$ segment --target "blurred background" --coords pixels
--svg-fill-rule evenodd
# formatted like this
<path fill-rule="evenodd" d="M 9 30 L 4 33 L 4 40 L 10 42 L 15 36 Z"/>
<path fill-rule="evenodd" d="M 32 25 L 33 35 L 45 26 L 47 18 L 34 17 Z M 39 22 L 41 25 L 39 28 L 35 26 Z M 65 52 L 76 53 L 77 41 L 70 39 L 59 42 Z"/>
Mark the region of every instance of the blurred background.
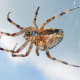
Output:
<path fill-rule="evenodd" d="M 80 68 L 70 67 L 72 66 L 67 66 L 63 64 L 53 61 L 47 58 L 44 51 L 39 51 L 40 55 L 38 58 L 35 53 L 35 46 L 34 46 L 31 53 L 28 57 L 24 58 L 13 58 L 11 57 L 11 53 L 0 51 L 0 79 L 3 80 L 80 80 Z M 33 19 L 35 14 L 35 12 L 38 6 L 40 6 L 39 15 L 38 14 L 37 24 L 39 25 L 39 29 L 40 28 L 44 21 L 49 18 L 61 12 L 71 8 L 76 7 L 80 5 L 80 1 L 78 0 L 0 0 L 0 32 L 7 32 L 12 33 L 17 32 L 20 30 L 18 29 L 7 21 L 7 15 L 9 11 L 11 11 L 10 18 L 18 24 L 19 24 L 25 28 L 25 27 L 32 26 L 34 27 L 33 23 Z M 64 38 L 62 42 L 54 48 L 50 49 L 50 52 L 52 56 L 57 57 L 57 58 L 68 62 L 74 64 L 80 65 L 80 9 L 75 10 L 49 23 L 45 28 L 59 28 L 64 30 Z M 16 37 L 9 37 L 3 34 L 0 40 L 0 47 L 1 47 L 9 49 L 13 49 L 17 42 L 17 45 L 16 49 L 20 47 L 25 41 L 23 37 L 22 37 L 23 35 Z M 20 52 L 20 54 L 22 53 L 24 54 L 27 50 L 29 46 L 29 44 L 24 50 Z"/>

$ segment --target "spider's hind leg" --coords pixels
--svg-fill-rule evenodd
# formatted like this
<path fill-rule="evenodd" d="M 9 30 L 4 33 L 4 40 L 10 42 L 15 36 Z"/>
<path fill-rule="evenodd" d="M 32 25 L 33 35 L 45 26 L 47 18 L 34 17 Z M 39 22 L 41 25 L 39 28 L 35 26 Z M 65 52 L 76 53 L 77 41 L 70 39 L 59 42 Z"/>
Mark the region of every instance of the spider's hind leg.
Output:
<path fill-rule="evenodd" d="M 38 5 L 37 11 L 36 9 L 35 16 L 33 22 L 36 28 L 37 29 L 38 29 L 38 25 L 36 23 L 37 18 L 39 9 L 40 7 Z"/>
<path fill-rule="evenodd" d="M 24 28 L 22 27 L 21 26 L 17 24 L 13 21 L 10 19 L 9 14 L 12 12 L 8 12 L 7 19 L 9 22 L 21 30 Z"/>
<path fill-rule="evenodd" d="M 68 62 L 60 60 L 56 58 L 51 56 L 48 50 L 48 48 L 44 49 L 46 50 L 46 54 L 48 57 L 49 58 L 56 61 L 60 63 L 64 63 L 63 64 L 75 67 L 80 67 L 80 66 L 76 65 L 70 64 Z"/>

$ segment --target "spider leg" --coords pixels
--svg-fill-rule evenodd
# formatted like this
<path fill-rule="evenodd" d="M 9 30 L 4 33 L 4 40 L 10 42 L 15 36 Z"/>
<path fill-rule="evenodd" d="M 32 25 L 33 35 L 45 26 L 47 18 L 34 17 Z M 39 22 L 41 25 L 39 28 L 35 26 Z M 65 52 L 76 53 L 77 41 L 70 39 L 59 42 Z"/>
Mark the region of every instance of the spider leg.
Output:
<path fill-rule="evenodd" d="M 80 66 L 76 65 L 70 64 L 68 62 L 60 60 L 56 58 L 51 56 L 48 50 L 48 48 L 44 49 L 46 50 L 46 54 L 48 57 L 49 58 L 56 61 L 64 64 L 67 65 L 75 67 L 80 67 Z"/>
<path fill-rule="evenodd" d="M 29 47 L 27 52 L 25 53 L 27 54 L 21 54 L 15 55 L 17 54 L 12 54 L 12 57 L 27 57 L 30 53 L 32 49 L 33 45 L 33 43 L 32 41 Z"/>
<path fill-rule="evenodd" d="M 36 53 L 38 57 L 39 55 L 39 50 L 38 52 L 39 48 L 39 46 L 40 45 L 36 44 Z"/>
<path fill-rule="evenodd" d="M 60 13 L 61 14 L 59 14 L 48 19 L 44 22 L 40 29 L 44 29 L 45 25 L 46 25 L 53 20 L 59 17 L 64 15 L 65 14 L 69 12 L 77 9 L 80 8 L 80 7 L 75 7 L 77 8 L 73 8 Z"/>
<path fill-rule="evenodd" d="M 37 29 L 38 29 L 38 25 L 36 23 L 38 12 L 40 7 L 38 5 L 37 11 L 36 9 L 35 16 L 33 22 L 36 28 Z"/>
<path fill-rule="evenodd" d="M 0 48 L 1 51 L 4 51 L 14 53 L 18 53 L 26 47 L 30 40 L 27 40 L 22 46 L 15 51 L 13 50 L 3 49 L 5 48 Z"/>
<path fill-rule="evenodd" d="M 21 26 L 17 24 L 13 21 L 10 19 L 9 14 L 12 12 L 8 12 L 7 19 L 8 21 L 21 30 L 24 28 L 22 27 Z"/>
<path fill-rule="evenodd" d="M 14 33 L 12 33 L 0 32 L 0 37 L 2 35 L 13 36 L 17 36 L 23 33 L 24 31 L 22 29 L 22 31 Z"/>

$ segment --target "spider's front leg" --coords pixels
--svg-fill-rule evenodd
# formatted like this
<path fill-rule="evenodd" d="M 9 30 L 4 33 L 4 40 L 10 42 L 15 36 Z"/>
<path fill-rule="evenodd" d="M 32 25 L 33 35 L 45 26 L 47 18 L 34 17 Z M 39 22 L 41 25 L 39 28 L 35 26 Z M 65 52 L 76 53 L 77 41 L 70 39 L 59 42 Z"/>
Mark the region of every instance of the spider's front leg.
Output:
<path fill-rule="evenodd" d="M 49 58 L 56 61 L 64 64 L 67 65 L 75 67 L 80 67 L 80 66 L 76 65 L 70 64 L 68 62 L 60 60 L 56 58 L 51 56 L 49 52 L 47 47 L 45 47 L 46 53 L 46 54 L 48 57 Z"/>
<path fill-rule="evenodd" d="M 2 51 L 10 52 L 16 54 L 14 53 L 18 53 L 26 47 L 30 40 L 27 40 L 20 48 L 15 51 L 13 50 L 3 49 L 5 48 L 0 48 L 1 52 Z"/>
<path fill-rule="evenodd" d="M 27 54 L 19 54 L 17 55 L 13 53 L 12 56 L 13 57 L 27 57 L 30 53 L 32 49 L 33 45 L 33 43 L 32 41 L 29 47 L 27 52 L 25 53 Z"/>
<path fill-rule="evenodd" d="M 36 23 L 37 18 L 39 9 L 40 7 L 38 5 L 37 11 L 36 9 L 35 16 L 33 22 L 36 28 L 37 29 L 38 29 L 38 25 Z"/>
<path fill-rule="evenodd" d="M 0 32 L 0 37 L 3 35 L 11 36 L 15 37 L 13 36 L 17 36 L 23 33 L 24 33 L 23 29 L 22 31 L 14 33 L 12 33 Z"/>
<path fill-rule="evenodd" d="M 22 27 L 21 26 L 17 24 L 13 21 L 10 19 L 9 14 L 12 12 L 9 12 L 7 16 L 7 20 L 12 24 L 21 30 L 24 28 Z"/>

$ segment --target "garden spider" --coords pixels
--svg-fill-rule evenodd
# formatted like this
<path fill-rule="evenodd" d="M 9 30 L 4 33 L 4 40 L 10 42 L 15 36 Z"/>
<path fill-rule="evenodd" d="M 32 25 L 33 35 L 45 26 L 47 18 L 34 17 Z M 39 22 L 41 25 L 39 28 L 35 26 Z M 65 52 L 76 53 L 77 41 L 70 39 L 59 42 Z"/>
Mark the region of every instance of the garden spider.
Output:
<path fill-rule="evenodd" d="M 41 49 L 45 50 L 46 54 L 48 57 L 49 58 L 58 62 L 63 63 L 63 64 L 72 66 L 76 67 L 80 67 L 80 66 L 76 65 L 70 64 L 68 62 L 60 60 L 56 58 L 51 56 L 48 49 L 55 47 L 56 45 L 62 41 L 64 35 L 64 31 L 61 29 L 54 28 L 50 28 L 44 29 L 44 28 L 48 23 L 57 18 L 64 15 L 65 14 L 76 9 L 80 8 L 80 7 L 73 8 L 60 13 L 61 14 L 59 14 L 48 19 L 44 22 L 40 29 L 39 30 L 38 26 L 36 22 L 38 14 L 39 8 L 41 7 L 38 7 L 35 13 L 35 16 L 33 21 L 35 28 L 31 26 L 24 28 L 21 26 L 17 24 L 13 21 L 11 20 L 9 16 L 10 12 L 8 13 L 7 17 L 8 21 L 18 28 L 18 29 L 22 30 L 20 32 L 12 33 L 13 34 L 2 32 L 0 32 L 1 35 L 4 34 L 8 36 L 13 36 L 14 37 L 20 35 L 24 33 L 24 37 L 26 40 L 24 44 L 19 48 L 15 51 L 16 50 L 10 50 L 2 48 L 0 48 L 0 50 L 4 51 L 11 52 L 13 57 L 27 57 L 31 51 L 31 50 L 33 46 L 34 43 L 36 46 L 36 53 L 38 57 L 39 55 L 39 51 L 37 50 Z M 29 42 L 31 42 L 27 52 L 25 53 L 27 54 L 16 54 L 18 53 L 26 47 Z"/>

